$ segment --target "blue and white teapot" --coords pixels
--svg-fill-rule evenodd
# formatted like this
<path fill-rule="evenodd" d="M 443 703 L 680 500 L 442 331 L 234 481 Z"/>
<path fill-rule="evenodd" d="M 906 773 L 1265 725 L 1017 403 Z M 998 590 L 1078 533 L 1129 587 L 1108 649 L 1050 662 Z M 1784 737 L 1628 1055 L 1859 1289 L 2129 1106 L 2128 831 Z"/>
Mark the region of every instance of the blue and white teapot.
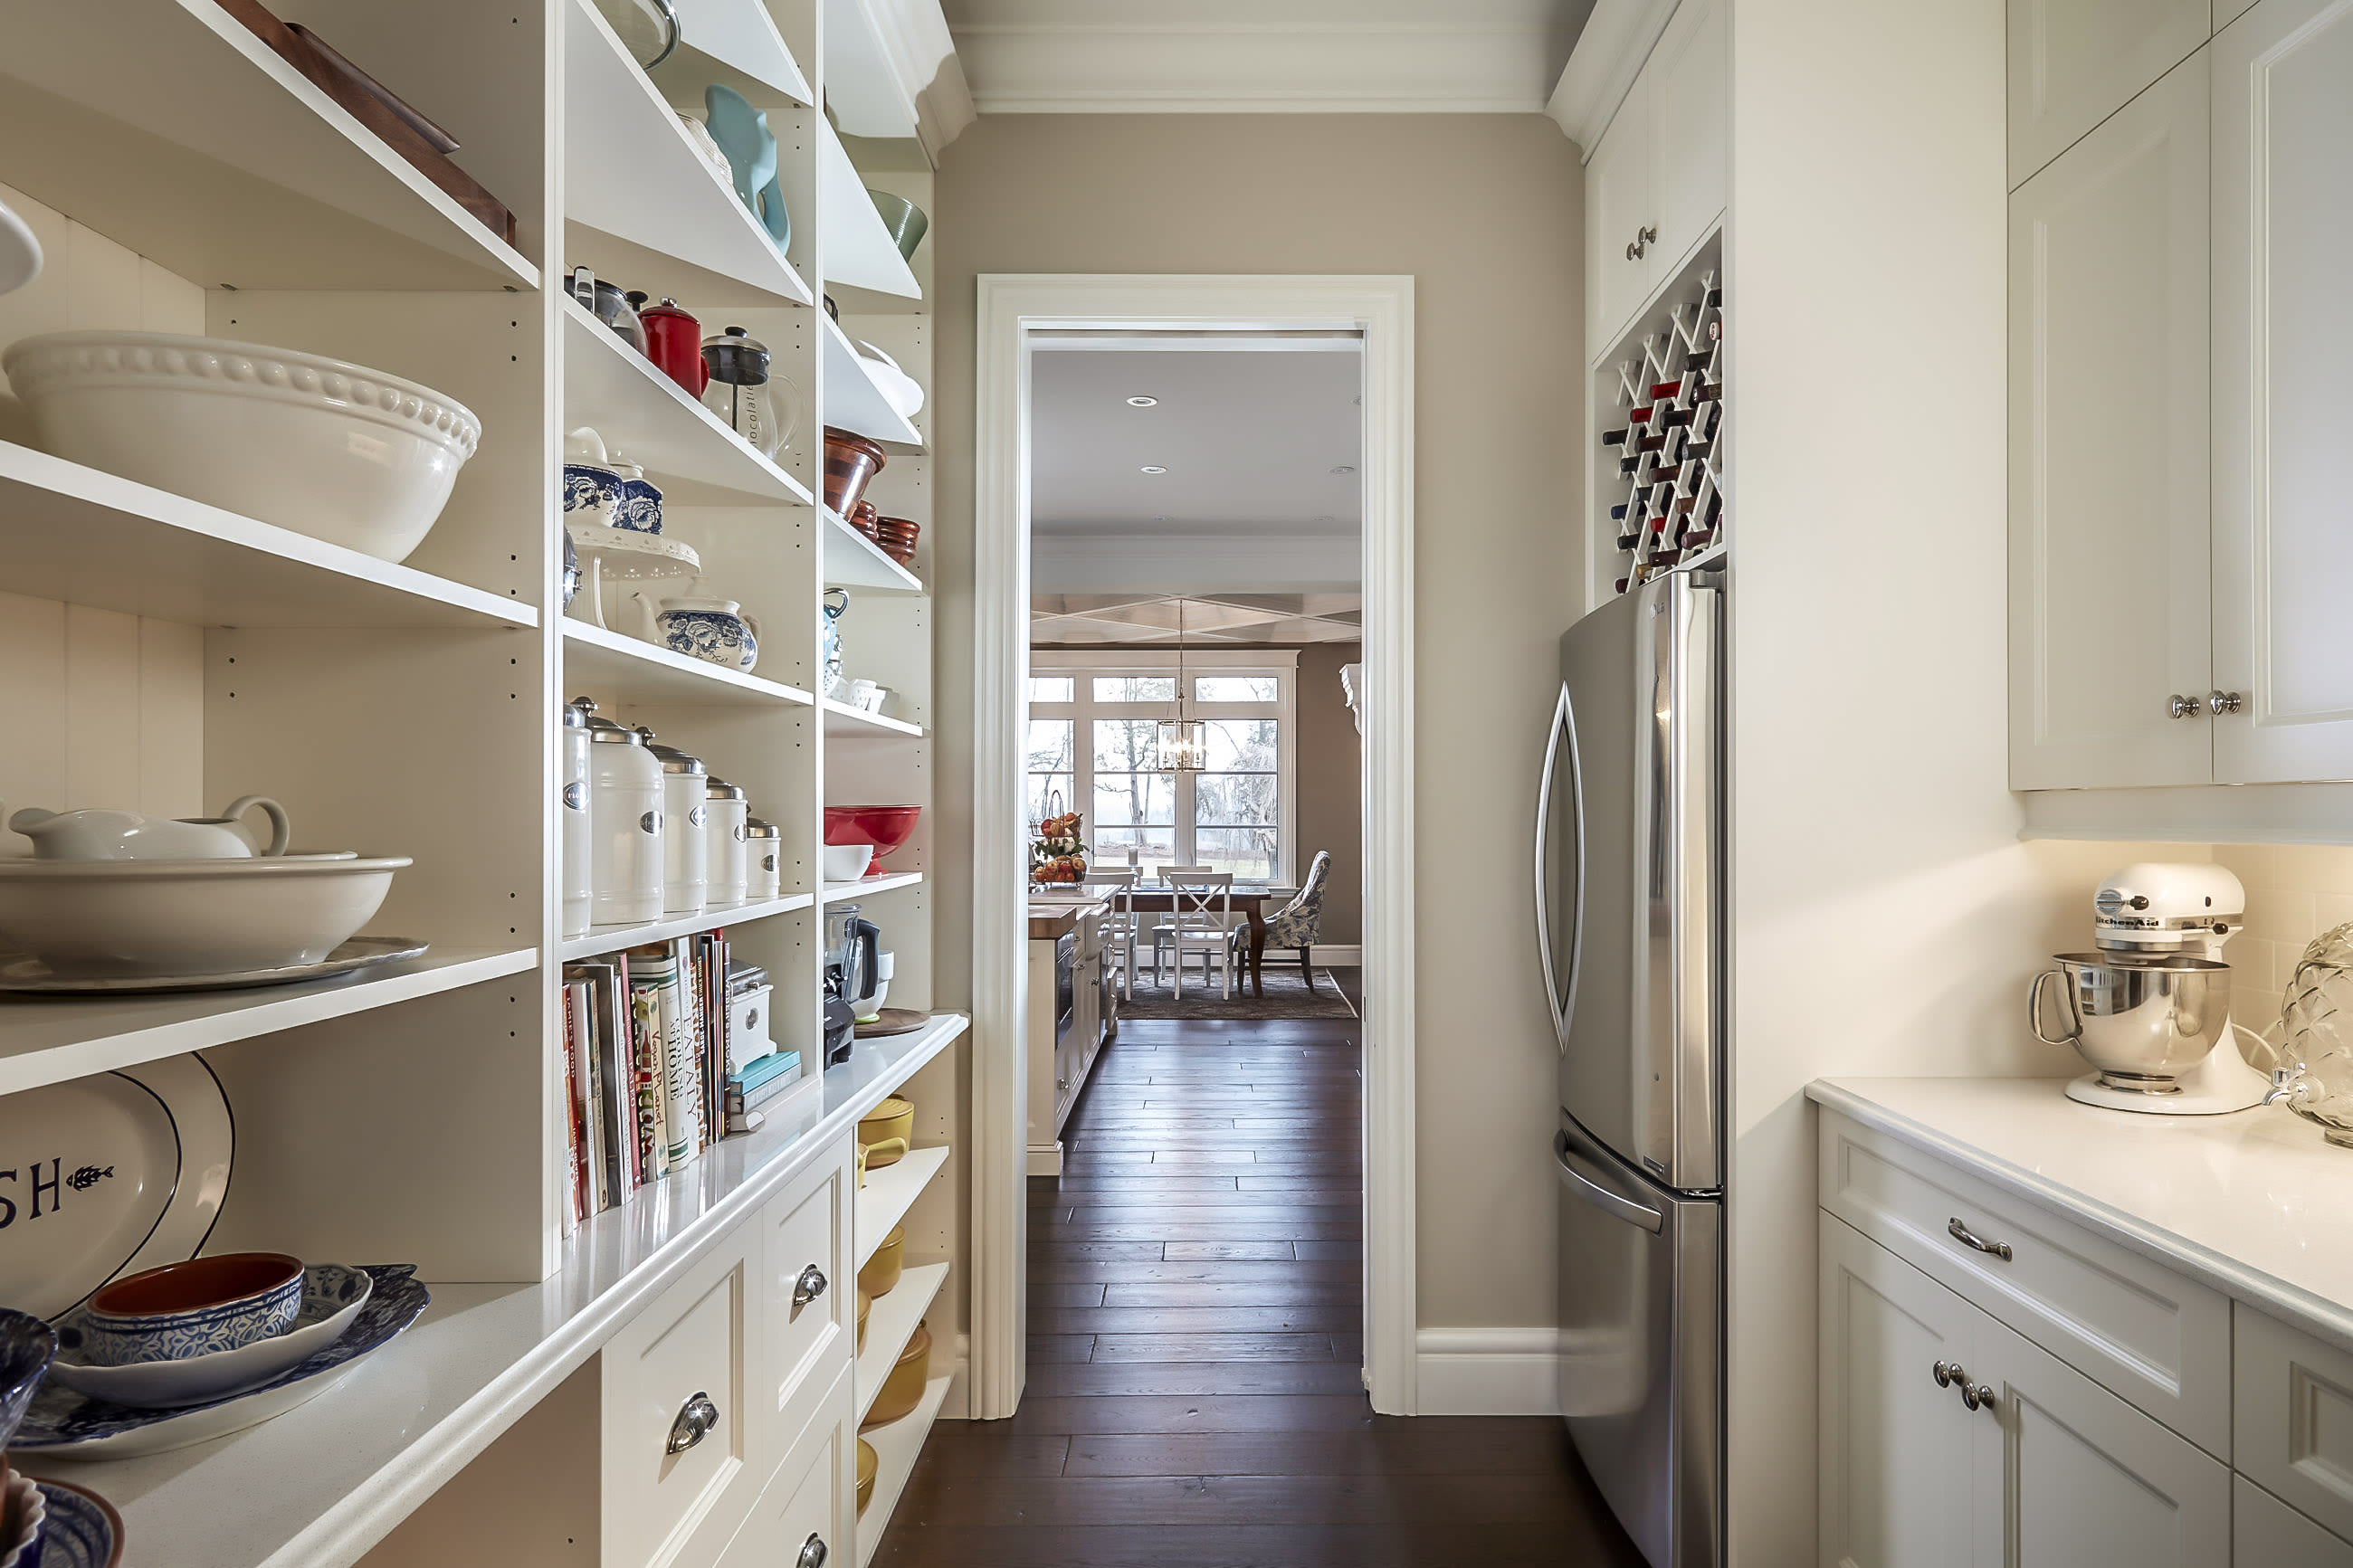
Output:
<path fill-rule="evenodd" d="M 656 620 L 662 644 L 675 652 L 743 672 L 750 672 L 757 662 L 759 628 L 755 618 L 742 614 L 738 602 L 702 595 L 703 580 L 696 578 L 688 595 L 664 599 Z"/>

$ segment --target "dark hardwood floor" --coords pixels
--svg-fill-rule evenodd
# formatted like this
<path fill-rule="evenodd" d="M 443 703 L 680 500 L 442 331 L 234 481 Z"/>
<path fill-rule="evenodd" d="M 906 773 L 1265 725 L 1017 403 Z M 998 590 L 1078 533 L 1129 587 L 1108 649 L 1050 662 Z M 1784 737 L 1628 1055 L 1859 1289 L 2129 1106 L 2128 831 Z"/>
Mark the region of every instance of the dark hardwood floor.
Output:
<path fill-rule="evenodd" d="M 1553 1419 L 1375 1416 L 1361 1386 L 1360 1076 L 1355 1020 L 1128 1022 L 1102 1059 L 1067 1128 L 1064 1175 L 1030 1182 L 1028 1390 L 1013 1419 L 937 1424 L 875 1559 L 900 1568 L 1377 1568 L 1476 1563 L 1482 1568 L 1641 1568 Z"/>

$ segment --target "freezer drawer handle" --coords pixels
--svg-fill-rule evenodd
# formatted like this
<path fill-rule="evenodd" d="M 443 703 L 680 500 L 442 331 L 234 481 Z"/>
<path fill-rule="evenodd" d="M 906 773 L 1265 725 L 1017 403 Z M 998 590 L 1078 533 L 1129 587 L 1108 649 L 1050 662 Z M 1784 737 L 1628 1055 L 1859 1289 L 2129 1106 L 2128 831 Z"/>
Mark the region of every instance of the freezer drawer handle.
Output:
<path fill-rule="evenodd" d="M 1655 1234 L 1662 1231 L 1664 1216 L 1660 1211 L 1628 1199 L 1588 1179 L 1570 1164 L 1567 1134 L 1556 1132 L 1554 1143 L 1556 1163 L 1574 1194 L 1608 1214 Z"/>
<path fill-rule="evenodd" d="M 2013 1260 L 2013 1249 L 2009 1243 L 2001 1241 L 1989 1242 L 1978 1237 L 1959 1216 L 1953 1216 L 1948 1221 L 1947 1230 L 1949 1235 L 1973 1249 L 2009 1261 Z"/>

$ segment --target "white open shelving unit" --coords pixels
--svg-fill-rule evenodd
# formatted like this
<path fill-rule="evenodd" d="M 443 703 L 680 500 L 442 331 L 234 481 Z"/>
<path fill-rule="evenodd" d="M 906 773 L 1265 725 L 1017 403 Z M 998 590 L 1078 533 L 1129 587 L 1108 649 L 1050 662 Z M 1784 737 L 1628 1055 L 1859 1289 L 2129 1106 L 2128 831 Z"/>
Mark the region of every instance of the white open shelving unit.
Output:
<path fill-rule="evenodd" d="M 0 304 L 0 345 L 53 329 L 131 328 L 269 342 L 408 375 L 472 408 L 484 432 L 432 534 L 398 565 L 49 456 L 0 401 L 0 647 L 24 743 L 0 761 L 5 805 L 111 805 L 198 816 L 247 792 L 285 802 L 301 847 L 412 856 L 369 931 L 427 941 L 423 959 L 308 986 L 139 997 L 0 1000 L 0 1096 L 201 1051 L 230 1097 L 238 1138 L 230 1201 L 207 1247 L 415 1262 L 435 1303 L 363 1373 L 278 1420 L 173 1455 L 58 1469 L 111 1499 L 127 1521 L 126 1568 L 336 1568 L 360 1561 L 590 1362 L 638 1310 L 887 1093 L 915 1099 L 923 1149 L 872 1177 L 849 1215 L 858 1259 L 903 1221 L 910 1265 L 881 1333 L 901 1347 L 928 1311 L 939 1353 L 919 1410 L 877 1432 L 878 1492 L 855 1531 L 858 1562 L 872 1558 L 934 1417 L 961 1412 L 950 1360 L 965 1326 L 952 1146 L 964 1131 L 965 1019 L 942 1014 L 917 1033 L 868 1042 L 787 1110 L 574 1231 L 565 1212 L 561 986 L 565 963 L 718 927 L 775 981 L 771 1037 L 820 1061 L 825 914 L 854 901 L 897 956 L 891 1004 L 927 1010 L 933 992 L 930 542 L 903 568 L 824 505 L 820 429 L 837 424 L 884 442 L 890 459 L 870 493 L 885 513 L 932 523 L 925 435 L 884 401 L 853 342 L 873 341 L 929 387 L 928 254 L 901 258 L 863 189 L 888 185 L 930 208 L 929 174 L 860 174 L 821 112 L 820 0 L 694 0 L 681 49 L 649 78 L 588 0 L 493 10 L 461 0 L 282 0 L 278 14 L 307 26 L 459 138 L 458 163 L 515 212 L 517 241 L 493 235 L 210 0 L 88 0 L 0 9 L 0 198 L 26 213 L 50 252 L 50 273 Z M 567 938 L 560 928 L 556 714 L 576 695 L 702 757 L 783 831 L 780 896 Z M 562 443 L 587 425 L 664 490 L 666 533 L 695 546 L 708 588 L 760 619 L 761 657 L 752 672 L 722 669 L 589 620 L 560 601 Z M 805 405 L 804 427 L 774 460 L 750 447 L 569 297 L 575 266 L 761 336 Z M 794 231 L 780 249 L 681 125 L 711 81 L 732 86 L 769 115 Z M 817 852 L 828 804 L 925 806 L 888 876 L 823 885 Z M 846 588 L 845 669 L 897 693 L 887 719 L 824 697 L 820 605 Z M 607 584 L 607 625 L 630 626 L 626 595 L 685 592 L 661 581 Z"/>

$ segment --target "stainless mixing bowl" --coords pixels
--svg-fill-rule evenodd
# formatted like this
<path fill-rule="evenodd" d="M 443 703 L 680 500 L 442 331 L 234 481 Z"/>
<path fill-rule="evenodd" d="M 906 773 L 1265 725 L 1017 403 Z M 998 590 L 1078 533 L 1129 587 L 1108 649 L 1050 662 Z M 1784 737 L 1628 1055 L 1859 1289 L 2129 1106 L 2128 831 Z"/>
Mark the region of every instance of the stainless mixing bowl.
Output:
<path fill-rule="evenodd" d="M 2103 1086 L 2124 1090 L 2159 1094 L 2178 1092 L 2177 1076 L 2202 1060 L 2220 1043 L 2229 1010 L 2230 964 L 2186 955 L 2094 952 L 2054 955 L 2058 967 L 2037 975 L 2030 993 L 2030 1018 L 2036 1034 L 2045 1044 L 2070 1044 L 2098 1071 Z M 2046 983 L 2063 978 L 2066 1030 L 2057 1037 L 2044 1032 Z"/>

